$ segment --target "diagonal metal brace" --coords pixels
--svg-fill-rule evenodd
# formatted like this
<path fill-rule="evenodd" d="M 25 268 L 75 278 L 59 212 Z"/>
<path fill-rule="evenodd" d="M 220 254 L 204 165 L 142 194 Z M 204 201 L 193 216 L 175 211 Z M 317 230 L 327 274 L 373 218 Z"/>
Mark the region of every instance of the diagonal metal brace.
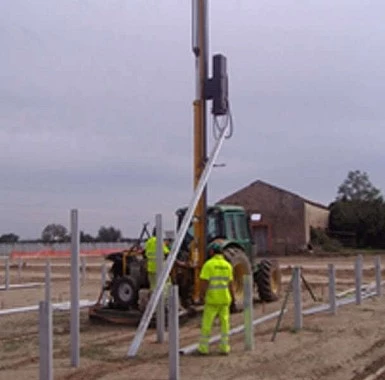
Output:
<path fill-rule="evenodd" d="M 127 354 L 128 357 L 135 357 L 151 320 L 153 314 L 161 296 L 166 282 L 173 266 L 182 243 L 189 226 L 199 200 L 207 183 L 215 162 L 218 156 L 226 135 L 227 127 L 220 131 L 220 136 L 215 145 L 210 155 L 210 157 L 201 176 L 188 208 L 176 237 L 175 242 L 170 253 L 157 282 L 156 288 L 152 294 L 142 317 L 135 336 Z"/>

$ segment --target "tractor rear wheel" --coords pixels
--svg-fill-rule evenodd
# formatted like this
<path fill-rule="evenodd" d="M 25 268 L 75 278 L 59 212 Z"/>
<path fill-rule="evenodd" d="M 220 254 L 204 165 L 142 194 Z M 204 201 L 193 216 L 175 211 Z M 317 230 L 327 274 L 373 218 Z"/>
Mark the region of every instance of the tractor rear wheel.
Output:
<path fill-rule="evenodd" d="M 248 258 L 243 250 L 238 247 L 234 246 L 229 246 L 224 249 L 224 255 L 233 267 L 233 279 L 235 294 L 235 303 L 238 310 L 243 309 L 244 295 L 244 286 L 243 275 L 252 275 L 252 270 L 251 265 Z"/>
<path fill-rule="evenodd" d="M 254 274 L 254 282 L 256 283 L 259 296 L 260 300 L 266 302 L 271 302 L 275 301 L 279 298 L 279 294 L 281 289 L 281 273 L 279 265 L 276 260 L 269 261 L 271 260 L 262 259 L 258 266 L 258 270 Z"/>
<path fill-rule="evenodd" d="M 138 290 L 137 284 L 134 278 L 130 276 L 123 276 L 115 279 L 112 285 L 111 294 L 118 306 L 126 309 L 132 306 L 136 305 L 138 298 L 138 294 L 139 288 Z"/>

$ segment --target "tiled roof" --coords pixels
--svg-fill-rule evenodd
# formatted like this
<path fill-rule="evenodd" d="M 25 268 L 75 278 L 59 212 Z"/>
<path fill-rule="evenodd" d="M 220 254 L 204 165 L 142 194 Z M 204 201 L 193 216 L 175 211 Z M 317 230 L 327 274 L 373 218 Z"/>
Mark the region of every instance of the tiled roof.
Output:
<path fill-rule="evenodd" d="M 325 209 L 328 209 L 328 207 L 320 203 L 312 201 L 308 199 L 302 197 L 292 192 L 283 189 L 265 182 L 260 180 L 257 180 L 228 196 L 217 202 L 219 204 L 225 202 L 226 199 L 242 192 L 244 189 L 249 188 L 255 187 L 261 185 L 267 187 L 269 187 L 275 191 L 283 192 L 292 196 L 300 199 L 306 203 L 310 204 L 317 207 Z"/>

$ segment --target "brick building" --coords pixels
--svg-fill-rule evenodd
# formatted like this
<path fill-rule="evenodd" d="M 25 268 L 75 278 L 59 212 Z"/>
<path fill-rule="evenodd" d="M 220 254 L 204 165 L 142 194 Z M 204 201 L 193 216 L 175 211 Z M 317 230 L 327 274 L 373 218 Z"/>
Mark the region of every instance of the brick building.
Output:
<path fill-rule="evenodd" d="M 310 241 L 310 231 L 311 227 L 325 229 L 328 227 L 329 211 L 326 206 L 313 202 L 293 193 L 284 190 L 259 180 L 258 180 L 219 201 L 218 204 L 230 204 L 243 206 L 249 214 L 254 214 L 251 223 L 251 231 L 255 242 L 257 246 L 257 252 L 261 255 L 268 253 L 285 254 L 297 252 L 304 249 Z"/>

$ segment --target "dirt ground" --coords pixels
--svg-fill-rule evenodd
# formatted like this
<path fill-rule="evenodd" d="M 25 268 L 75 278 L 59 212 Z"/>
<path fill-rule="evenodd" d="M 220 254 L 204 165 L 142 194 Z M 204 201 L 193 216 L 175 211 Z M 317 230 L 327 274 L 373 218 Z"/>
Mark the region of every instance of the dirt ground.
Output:
<path fill-rule="evenodd" d="M 244 338 L 242 334 L 231 336 L 232 353 L 227 357 L 216 355 L 217 346 L 212 346 L 212 354 L 207 357 L 185 355 L 180 357 L 180 367 L 181 379 L 258 379 L 270 380 L 287 379 L 299 380 L 304 379 L 362 380 L 385 365 L 385 305 L 384 298 L 373 297 L 363 301 L 362 305 L 351 304 L 338 309 L 337 315 L 333 316 L 326 312 L 304 317 L 304 327 L 300 332 L 293 329 L 293 309 L 290 303 L 275 342 L 271 342 L 276 320 L 255 326 L 255 349 L 251 352 L 244 351 Z M 113 380 L 130 379 L 157 380 L 168 379 L 168 343 L 157 344 L 155 330 L 148 331 L 136 358 L 128 359 L 126 354 L 135 333 L 135 327 L 99 324 L 89 321 L 86 308 L 81 313 L 81 335 L 80 368 L 70 368 L 70 339 L 69 312 L 54 312 L 54 379 L 73 380 L 88 379 Z M 37 311 L 0 317 L 0 379 L 34 380 L 39 378 L 38 319 Z M 336 263 L 338 292 L 354 286 L 354 257 L 316 258 L 318 257 L 278 257 L 282 268 L 285 287 L 290 278 L 290 266 L 301 265 L 305 276 L 320 302 L 327 302 L 327 263 Z M 31 289 L 0 291 L 1 309 L 33 305 L 44 299 L 44 286 Z M 52 260 L 52 302 L 68 301 L 70 293 L 69 268 L 65 260 Z M 101 259 L 89 260 L 85 281 L 81 287 L 81 299 L 96 300 L 100 289 Z M 25 264 L 19 277 L 16 264 L 11 266 L 11 283 L 44 281 L 44 261 L 29 260 Z M 180 348 L 198 341 L 200 317 L 196 317 L 183 324 L 180 330 Z M 254 318 L 279 310 L 283 300 L 282 296 L 279 301 L 264 305 L 257 303 L 254 309 Z M 364 284 L 374 281 L 373 256 L 364 257 Z M 304 308 L 315 305 L 305 289 L 303 293 Z M 243 314 L 232 315 L 232 328 L 242 323 Z M 219 333 L 219 327 L 215 326 L 213 333 Z M 385 378 L 380 375 L 371 379 Z M 0 266 L 0 274 L 4 273 Z"/>

